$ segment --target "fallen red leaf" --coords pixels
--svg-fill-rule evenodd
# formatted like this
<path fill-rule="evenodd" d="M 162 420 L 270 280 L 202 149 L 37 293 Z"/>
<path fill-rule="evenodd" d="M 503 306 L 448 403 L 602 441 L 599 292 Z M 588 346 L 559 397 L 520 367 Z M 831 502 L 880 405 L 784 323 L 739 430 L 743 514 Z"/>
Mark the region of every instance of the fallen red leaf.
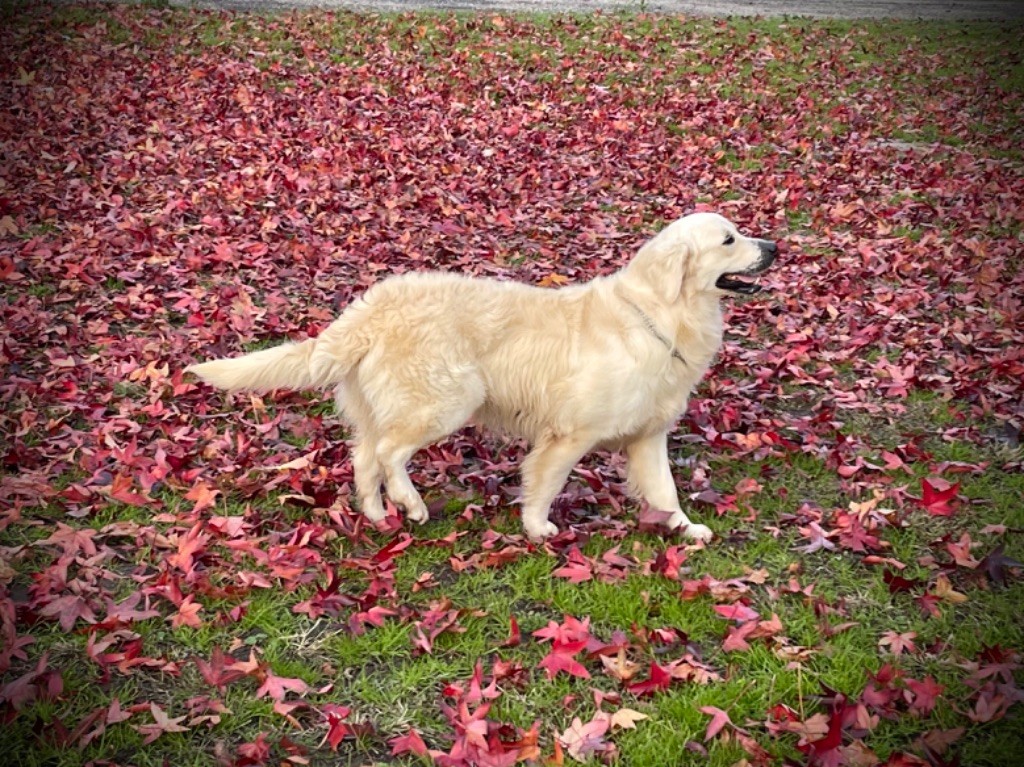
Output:
<path fill-rule="evenodd" d="M 948 484 L 941 480 L 923 478 L 922 482 L 922 494 L 921 505 L 933 516 L 951 516 L 955 511 L 954 502 L 960 490 L 960 483 Z"/>
<path fill-rule="evenodd" d="M 700 709 L 701 713 L 707 714 L 712 717 L 706 729 L 704 739 L 705 743 L 713 738 L 727 725 L 732 724 L 729 715 L 724 711 L 719 708 L 712 706 L 705 706 Z"/>
<path fill-rule="evenodd" d="M 666 690 L 671 684 L 673 677 L 671 671 L 661 666 L 653 661 L 650 666 L 648 679 L 635 683 L 627 685 L 627 690 L 638 696 L 650 695 L 656 692 Z"/>
<path fill-rule="evenodd" d="M 255 694 L 256 698 L 267 696 L 276 701 L 283 701 L 288 692 L 293 692 L 301 696 L 310 690 L 308 686 L 302 679 L 281 677 L 277 676 L 266 670 L 263 680 Z"/>
<path fill-rule="evenodd" d="M 407 753 L 411 753 L 417 756 L 423 756 L 427 754 L 428 750 L 426 745 L 419 734 L 415 729 L 410 729 L 406 735 L 393 738 L 387 742 L 392 746 L 391 755 L 398 756 Z"/>
<path fill-rule="evenodd" d="M 584 678 L 590 678 L 590 674 L 584 666 L 574 659 L 573 654 L 583 650 L 585 643 L 581 642 L 566 646 L 560 650 L 554 650 L 547 655 L 537 664 L 539 668 L 545 669 L 548 679 L 553 679 L 560 671 L 569 675 Z"/>

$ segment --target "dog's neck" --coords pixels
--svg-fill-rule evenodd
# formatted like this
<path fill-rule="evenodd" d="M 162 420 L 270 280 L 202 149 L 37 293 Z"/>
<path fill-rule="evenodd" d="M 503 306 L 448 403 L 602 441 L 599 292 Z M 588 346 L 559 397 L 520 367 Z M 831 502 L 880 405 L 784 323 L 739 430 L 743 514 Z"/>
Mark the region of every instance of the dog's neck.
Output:
<path fill-rule="evenodd" d="M 673 358 L 686 365 L 686 361 L 670 339 L 659 330 L 653 320 L 633 301 L 627 297 L 622 298 L 636 313 L 648 331 L 667 348 Z"/>

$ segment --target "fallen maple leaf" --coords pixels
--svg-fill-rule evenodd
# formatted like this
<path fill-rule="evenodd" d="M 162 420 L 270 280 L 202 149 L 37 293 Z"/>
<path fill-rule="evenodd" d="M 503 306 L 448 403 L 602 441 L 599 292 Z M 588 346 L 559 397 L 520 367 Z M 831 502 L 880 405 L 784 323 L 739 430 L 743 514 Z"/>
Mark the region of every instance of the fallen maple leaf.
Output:
<path fill-rule="evenodd" d="M 36 542 L 36 546 L 57 545 L 65 555 L 76 555 L 80 553 L 88 557 L 96 556 L 98 551 L 95 540 L 97 530 L 91 529 L 79 530 L 58 521 L 56 530 L 47 538 Z"/>
<path fill-rule="evenodd" d="M 710 706 L 705 706 L 700 708 L 700 712 L 713 717 L 707 726 L 704 738 L 704 743 L 715 737 L 725 726 L 731 724 L 731 720 L 727 713 L 718 707 Z"/>
<path fill-rule="evenodd" d="M 741 623 L 758 619 L 760 614 L 740 602 L 727 605 L 715 605 L 714 610 L 718 615 L 729 620 L 734 620 Z"/>
<path fill-rule="evenodd" d="M 132 506 L 160 506 L 161 504 L 144 493 L 138 493 L 133 490 L 134 484 L 130 476 L 123 474 L 116 474 L 107 492 L 111 499 Z"/>
<path fill-rule="evenodd" d="M 661 666 L 653 661 L 650 666 L 649 678 L 643 681 L 627 685 L 627 689 L 634 694 L 640 696 L 652 694 L 657 691 L 668 689 L 672 681 L 673 677 L 671 671 Z"/>
<path fill-rule="evenodd" d="M 616 655 L 612 656 L 604 655 L 599 656 L 603 666 L 609 675 L 622 682 L 628 682 L 636 673 L 639 669 L 639 665 L 627 659 L 624 648 L 620 648 Z"/>
<path fill-rule="evenodd" d="M 804 737 L 796 744 L 799 750 L 810 755 L 815 762 L 824 765 L 838 765 L 842 764 L 840 749 L 842 745 L 842 713 L 845 709 L 845 703 L 839 702 L 839 710 L 834 710 L 829 717 L 827 731 L 823 737 Z M 813 734 L 820 732 L 820 726 L 815 726 Z"/>
<path fill-rule="evenodd" d="M 840 746 L 838 750 L 838 756 L 840 763 L 849 767 L 877 767 L 879 764 L 879 758 L 862 740 L 856 739 L 845 745 Z M 828 763 L 823 760 L 822 764 Z"/>
<path fill-rule="evenodd" d="M 233 666 L 234 659 L 224 653 L 220 648 L 215 646 L 211 653 L 211 658 L 209 662 L 197 657 L 194 661 L 206 683 L 222 690 L 228 685 L 247 676 L 247 670 Z"/>
<path fill-rule="evenodd" d="M 589 631 L 590 618 L 586 617 L 581 621 L 570 615 L 565 615 L 563 623 L 559 624 L 552 620 L 546 627 L 534 631 L 532 635 L 543 640 L 552 640 L 555 647 L 582 642 L 586 643 L 591 637 Z"/>
<path fill-rule="evenodd" d="M 521 632 L 516 617 L 512 614 L 509 619 L 510 625 L 510 636 L 498 645 L 500 647 L 516 647 L 520 645 L 522 641 Z"/>
<path fill-rule="evenodd" d="M 642 509 L 637 516 L 637 523 L 638 529 L 642 532 L 649 532 L 657 534 L 663 534 L 675 512 L 665 511 L 648 506 Z"/>
<path fill-rule="evenodd" d="M 194 515 L 214 506 L 216 497 L 220 494 L 221 491 L 212 487 L 204 481 L 199 481 L 183 496 L 188 500 L 196 502 L 190 513 Z"/>
<path fill-rule="evenodd" d="M 591 580 L 593 576 L 592 564 L 579 550 L 575 545 L 569 551 L 567 557 L 567 563 L 563 566 L 553 571 L 552 575 L 569 579 L 573 583 L 579 583 Z"/>
<path fill-rule="evenodd" d="M 574 659 L 573 655 L 584 648 L 585 643 L 580 642 L 568 645 L 562 650 L 557 649 L 553 650 L 538 663 L 538 667 L 545 669 L 548 679 L 554 679 L 559 672 L 563 672 L 569 675 L 584 678 L 590 678 L 590 674 L 584 666 Z"/>
<path fill-rule="evenodd" d="M 391 755 L 398 756 L 407 753 L 411 753 L 418 756 L 425 756 L 428 752 L 428 748 L 419 733 L 414 729 L 410 729 L 406 735 L 393 738 L 387 742 L 392 746 Z"/>
<path fill-rule="evenodd" d="M 970 553 L 973 544 L 970 535 L 965 532 L 957 542 L 946 542 L 946 549 L 953 557 L 955 562 L 958 566 L 973 570 L 978 567 L 979 563 Z"/>
<path fill-rule="evenodd" d="M 150 711 L 154 720 L 153 724 L 131 725 L 134 729 L 144 736 L 143 745 L 148 745 L 166 733 L 181 732 L 188 732 L 189 728 L 180 724 L 187 716 L 178 717 L 171 719 L 162 708 L 155 703 L 150 703 Z"/>
<path fill-rule="evenodd" d="M 811 553 L 820 550 L 834 550 L 837 546 L 830 539 L 838 534 L 838 531 L 827 531 L 822 528 L 818 522 L 812 522 L 806 527 L 797 528 L 804 537 L 808 538 L 812 541 L 805 546 L 797 547 L 797 550 L 806 553 Z"/>
<path fill-rule="evenodd" d="M 237 752 L 239 758 L 232 763 L 238 767 L 246 767 L 249 765 L 265 765 L 269 759 L 271 752 L 271 745 L 266 739 L 266 733 L 260 732 L 253 741 L 242 744 L 238 747 Z"/>
<path fill-rule="evenodd" d="M 108 725 L 123 722 L 132 717 L 132 712 L 123 710 L 118 698 L 114 698 L 108 706 L 102 706 L 94 710 L 82 720 L 68 736 L 66 742 L 75 742 L 79 748 L 83 748 L 105 733 Z"/>
<path fill-rule="evenodd" d="M 394 558 L 408 547 L 414 542 L 414 538 L 408 533 L 401 533 L 371 556 L 371 562 L 376 565 L 380 565 Z"/>
<path fill-rule="evenodd" d="M 978 689 L 973 698 L 973 707 L 965 712 L 966 716 L 973 722 L 982 723 L 997 721 L 1003 718 L 1011 707 L 1020 702 L 1024 696 L 1014 683 L 999 683 L 992 681 L 988 681 Z"/>
<path fill-rule="evenodd" d="M 798 734 L 805 743 L 819 740 L 828 734 L 830 717 L 823 712 L 817 712 L 802 720 L 794 716 L 793 720 L 784 724 L 784 730 Z"/>
<path fill-rule="evenodd" d="M 274 700 L 283 701 L 288 691 L 301 695 L 309 691 L 308 685 L 302 679 L 279 677 L 266 670 L 264 680 L 255 693 L 257 699 L 267 696 Z"/>
<path fill-rule="evenodd" d="M 592 754 L 606 751 L 609 744 L 603 739 L 610 726 L 610 719 L 607 714 L 599 712 L 592 720 L 584 724 L 579 717 L 575 717 L 570 726 L 559 737 L 560 742 L 565 746 L 569 755 L 578 761 L 583 762 Z"/>
<path fill-rule="evenodd" d="M 210 536 L 204 532 L 202 524 L 196 524 L 184 535 L 179 536 L 177 540 L 177 551 L 167 557 L 168 564 L 181 570 L 187 574 L 191 572 L 194 566 L 196 555 L 203 553 Z"/>
<path fill-rule="evenodd" d="M 0 701 L 4 702 L 10 706 L 16 711 L 22 710 L 30 702 L 38 699 L 47 700 L 55 698 L 60 694 L 63 688 L 63 681 L 61 675 L 58 671 L 48 669 L 49 653 L 43 652 L 34 669 L 7 683 L 0 687 Z"/>
<path fill-rule="evenodd" d="M 934 596 L 946 602 L 953 604 L 961 604 L 969 601 L 966 595 L 953 589 L 952 585 L 948 577 L 944 573 L 940 573 L 936 578 L 933 588 L 933 592 Z"/>
<path fill-rule="evenodd" d="M 883 573 L 883 579 L 889 589 L 890 593 L 896 593 L 906 591 L 910 591 L 922 585 L 923 581 L 916 579 L 908 579 L 901 576 L 897 573 L 886 569 Z"/>
<path fill-rule="evenodd" d="M 956 742 L 963 736 L 966 731 L 966 727 L 958 727 L 948 730 L 937 729 L 931 730 L 923 734 L 915 743 L 931 752 L 933 755 L 940 756 L 945 753 L 952 744 Z"/>
<path fill-rule="evenodd" d="M 448 600 L 441 600 L 431 603 L 430 608 L 421 615 L 421 619 L 413 622 L 413 635 L 412 642 L 417 651 L 429 654 L 432 653 L 434 640 L 441 634 L 447 632 L 460 633 L 466 630 L 457 623 L 460 611 L 456 609 L 448 609 L 452 603 Z"/>
<path fill-rule="evenodd" d="M 945 686 L 937 683 L 931 676 L 926 676 L 922 681 L 910 679 L 905 680 L 910 699 L 909 710 L 919 716 L 928 716 L 934 709 L 939 695 L 945 690 Z"/>
<path fill-rule="evenodd" d="M 183 600 L 175 614 L 170 617 L 171 625 L 175 628 L 179 628 L 182 626 L 188 626 L 194 628 L 201 628 L 203 623 L 198 614 L 202 608 L 202 605 L 194 601 L 193 595 L 189 594 Z"/>
<path fill-rule="evenodd" d="M 649 718 L 647 715 L 629 708 L 620 708 L 611 715 L 610 723 L 613 730 L 617 728 L 630 729 L 635 729 L 636 722 Z"/>
<path fill-rule="evenodd" d="M 893 655 L 899 656 L 904 652 L 916 652 L 916 646 L 913 641 L 917 636 L 916 632 L 911 631 L 903 633 L 899 633 L 892 631 L 886 631 L 878 641 L 879 648 L 888 646 Z"/>
<path fill-rule="evenodd" d="M 985 572 L 993 583 L 997 583 L 1003 586 L 1007 585 L 1012 570 L 1017 570 L 1018 572 L 1024 570 L 1024 564 L 1005 555 L 1003 544 L 999 544 L 987 555 L 980 561 L 979 568 Z"/>
<path fill-rule="evenodd" d="M 332 704 L 325 704 L 320 710 L 328 725 L 328 730 L 324 738 L 334 752 L 344 738 L 352 734 L 351 728 L 344 720 L 350 715 L 351 711 L 348 707 Z"/>
<path fill-rule="evenodd" d="M 749 621 L 738 626 L 729 626 L 726 638 L 721 645 L 724 652 L 744 652 L 750 649 L 750 645 L 746 640 L 755 633 L 758 627 L 756 621 Z"/>
<path fill-rule="evenodd" d="M 80 619 L 89 624 L 96 623 L 97 619 L 90 605 L 84 597 L 72 594 L 55 599 L 39 610 L 39 614 L 45 617 L 52 617 L 56 616 L 63 631 L 70 632 L 75 623 Z"/>
<path fill-rule="evenodd" d="M 541 287 L 554 287 L 566 284 L 571 280 L 566 276 L 554 273 L 549 274 L 544 276 L 537 284 Z"/>
<path fill-rule="evenodd" d="M 939 479 L 932 479 L 922 478 L 922 494 L 921 505 L 933 516 L 950 516 L 956 511 L 952 504 L 960 490 L 960 483 L 949 484 Z"/>

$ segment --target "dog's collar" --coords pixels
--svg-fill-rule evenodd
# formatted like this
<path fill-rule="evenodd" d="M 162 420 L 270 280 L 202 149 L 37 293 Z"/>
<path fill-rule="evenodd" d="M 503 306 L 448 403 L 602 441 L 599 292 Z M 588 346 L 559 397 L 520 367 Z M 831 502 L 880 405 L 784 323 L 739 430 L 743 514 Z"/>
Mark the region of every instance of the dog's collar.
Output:
<path fill-rule="evenodd" d="M 623 298 L 635 311 L 648 331 L 666 347 L 670 352 L 672 357 L 685 365 L 686 361 L 668 338 L 659 331 L 651 318 L 636 304 L 627 298 Z"/>

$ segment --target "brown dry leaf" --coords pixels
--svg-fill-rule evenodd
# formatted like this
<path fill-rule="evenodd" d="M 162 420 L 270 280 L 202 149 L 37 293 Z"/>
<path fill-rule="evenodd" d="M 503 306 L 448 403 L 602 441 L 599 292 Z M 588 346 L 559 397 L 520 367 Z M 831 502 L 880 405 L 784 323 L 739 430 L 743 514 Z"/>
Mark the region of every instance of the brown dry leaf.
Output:
<path fill-rule="evenodd" d="M 944 574 L 939 574 L 936 579 L 933 589 L 933 593 L 942 600 L 954 604 L 961 604 L 970 600 L 965 594 L 954 590 L 948 577 Z"/>
<path fill-rule="evenodd" d="M 544 276 L 537 284 L 541 287 L 555 287 L 566 284 L 570 281 L 568 277 L 555 273 L 551 273 Z"/>
<path fill-rule="evenodd" d="M 952 744 L 958 741 L 966 731 L 966 727 L 958 727 L 948 730 L 935 729 L 927 732 L 915 741 L 915 745 L 919 747 L 924 746 L 935 754 L 940 756 L 946 752 Z"/>
<path fill-rule="evenodd" d="M 852 767 L 875 767 L 879 762 L 878 756 L 860 740 L 856 740 L 849 744 L 839 749 L 843 759 L 842 764 Z"/>
<path fill-rule="evenodd" d="M 813 742 L 823 738 L 829 733 L 829 715 L 819 712 L 812 715 L 805 720 L 788 723 L 785 728 L 786 729 L 801 736 L 807 742 Z"/>
<path fill-rule="evenodd" d="M 775 656 L 781 660 L 788 662 L 805 662 L 819 651 L 813 648 L 795 645 L 780 645 L 773 650 Z"/>
<path fill-rule="evenodd" d="M 617 655 L 613 657 L 604 655 L 600 656 L 601 661 L 607 673 L 611 676 L 620 681 L 626 682 L 632 679 L 640 668 L 639 664 L 634 663 L 626 658 L 625 649 L 620 649 Z"/>
<path fill-rule="evenodd" d="M 764 568 L 753 570 L 747 568 L 743 568 L 747 571 L 743 578 L 746 582 L 760 585 L 766 583 L 770 574 L 768 570 Z"/>

